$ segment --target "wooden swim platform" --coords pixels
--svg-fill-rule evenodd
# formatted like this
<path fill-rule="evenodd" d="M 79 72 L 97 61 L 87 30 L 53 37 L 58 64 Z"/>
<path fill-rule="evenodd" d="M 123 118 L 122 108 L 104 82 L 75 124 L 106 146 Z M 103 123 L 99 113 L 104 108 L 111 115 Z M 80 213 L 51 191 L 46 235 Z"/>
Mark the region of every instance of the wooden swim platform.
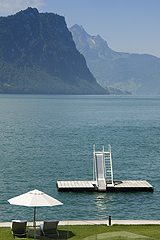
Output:
<path fill-rule="evenodd" d="M 107 184 L 107 185 L 105 190 L 102 191 L 109 192 L 123 192 L 144 191 L 148 191 L 152 192 L 153 190 L 153 186 L 145 180 L 126 180 L 122 181 L 114 181 L 114 186 L 111 184 Z M 96 181 L 57 181 L 57 185 L 58 191 L 62 191 L 63 192 L 68 191 L 75 192 L 88 191 L 92 192 L 99 191 L 98 187 L 97 189 Z"/>
<path fill-rule="evenodd" d="M 93 153 L 93 180 L 89 180 L 61 181 L 57 180 L 57 185 L 58 191 L 93 191 L 106 192 L 135 191 L 153 191 L 154 189 L 152 185 L 145 180 L 114 180 L 113 176 L 112 159 L 111 148 L 110 144 L 108 147 L 108 151 L 104 151 L 104 146 L 103 146 L 101 151 L 97 151 L 95 150 L 95 146 L 94 144 Z"/>

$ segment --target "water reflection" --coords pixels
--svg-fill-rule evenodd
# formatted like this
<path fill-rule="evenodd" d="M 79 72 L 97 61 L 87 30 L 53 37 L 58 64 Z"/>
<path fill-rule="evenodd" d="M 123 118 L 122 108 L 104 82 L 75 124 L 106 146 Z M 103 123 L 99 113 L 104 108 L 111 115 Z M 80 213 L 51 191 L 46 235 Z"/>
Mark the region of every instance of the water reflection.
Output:
<path fill-rule="evenodd" d="M 108 212 L 109 206 L 109 202 L 112 201 L 112 197 L 111 195 L 107 195 L 107 193 L 97 193 L 96 195 L 95 202 L 96 206 L 96 210 L 99 212 L 104 212 L 102 213 L 107 212 Z"/>

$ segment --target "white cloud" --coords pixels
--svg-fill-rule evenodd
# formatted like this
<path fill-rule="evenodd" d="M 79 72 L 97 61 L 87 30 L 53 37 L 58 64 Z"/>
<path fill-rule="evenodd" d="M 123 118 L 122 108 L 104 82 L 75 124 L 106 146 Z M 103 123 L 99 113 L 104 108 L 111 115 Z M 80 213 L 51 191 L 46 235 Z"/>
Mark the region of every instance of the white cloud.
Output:
<path fill-rule="evenodd" d="M 0 15 L 4 16 L 13 14 L 21 10 L 23 10 L 27 8 L 28 7 L 32 7 L 36 8 L 40 10 L 41 8 L 44 4 L 44 0 L 0 0 Z"/>

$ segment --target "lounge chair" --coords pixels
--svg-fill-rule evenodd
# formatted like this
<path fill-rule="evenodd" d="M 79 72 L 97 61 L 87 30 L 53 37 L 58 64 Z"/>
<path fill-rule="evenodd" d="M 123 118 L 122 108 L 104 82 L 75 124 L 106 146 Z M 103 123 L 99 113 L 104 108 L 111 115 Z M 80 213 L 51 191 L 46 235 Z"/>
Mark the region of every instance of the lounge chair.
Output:
<path fill-rule="evenodd" d="M 57 229 L 59 221 L 44 221 L 43 224 L 40 225 L 41 232 L 43 236 L 47 237 L 51 237 L 56 234 L 59 238 L 59 233 Z"/>
<path fill-rule="evenodd" d="M 13 220 L 12 221 L 12 227 L 11 227 L 13 236 L 14 238 L 16 237 L 20 237 L 18 238 L 23 237 L 23 238 L 27 237 L 27 221 Z"/>

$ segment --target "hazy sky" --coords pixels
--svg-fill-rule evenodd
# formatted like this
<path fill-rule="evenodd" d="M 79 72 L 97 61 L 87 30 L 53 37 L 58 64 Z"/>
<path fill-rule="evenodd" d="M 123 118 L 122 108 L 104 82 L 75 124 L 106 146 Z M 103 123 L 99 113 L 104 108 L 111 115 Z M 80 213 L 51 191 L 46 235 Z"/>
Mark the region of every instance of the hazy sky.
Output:
<path fill-rule="evenodd" d="M 29 6 L 38 8 L 40 12 L 51 12 L 56 13 L 65 17 L 67 25 L 69 27 L 76 23 L 83 26 L 88 33 L 92 35 L 101 35 L 108 43 L 108 44 L 113 50 L 133 53 L 148 53 L 160 57 L 160 0 L 0 0 L 0 15 L 4 16 L 15 13 L 20 10 L 29 7 Z"/>

